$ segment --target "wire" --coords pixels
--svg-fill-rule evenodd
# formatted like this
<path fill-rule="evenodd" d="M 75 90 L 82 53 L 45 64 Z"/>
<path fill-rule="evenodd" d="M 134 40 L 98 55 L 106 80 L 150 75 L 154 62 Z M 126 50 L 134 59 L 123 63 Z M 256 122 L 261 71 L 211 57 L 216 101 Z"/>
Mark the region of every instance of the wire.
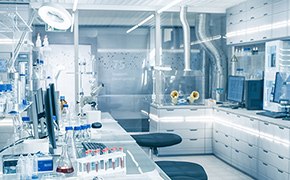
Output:
<path fill-rule="evenodd" d="M 6 146 L 0 150 L 0 154 L 1 153 L 7 149 L 16 145 L 23 143 L 24 141 L 25 140 L 33 137 L 34 136 L 30 136 L 23 138 L 19 139 L 13 143 L 7 146 Z"/>

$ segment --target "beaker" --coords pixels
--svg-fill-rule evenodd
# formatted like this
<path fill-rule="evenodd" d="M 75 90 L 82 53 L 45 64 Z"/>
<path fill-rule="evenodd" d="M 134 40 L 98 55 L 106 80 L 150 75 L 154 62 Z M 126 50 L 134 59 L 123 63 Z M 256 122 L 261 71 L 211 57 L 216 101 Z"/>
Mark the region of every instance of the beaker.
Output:
<path fill-rule="evenodd" d="M 63 144 L 62 149 L 62 153 L 60 157 L 57 161 L 57 165 L 56 172 L 60 173 L 69 174 L 74 172 L 74 170 L 70 157 L 68 156 L 67 145 L 65 144 Z"/>

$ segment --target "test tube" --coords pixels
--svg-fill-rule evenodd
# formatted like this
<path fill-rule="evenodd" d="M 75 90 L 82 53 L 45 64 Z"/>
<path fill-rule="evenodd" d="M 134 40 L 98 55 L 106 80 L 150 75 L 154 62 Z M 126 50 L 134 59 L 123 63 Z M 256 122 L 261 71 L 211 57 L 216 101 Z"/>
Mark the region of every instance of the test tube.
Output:
<path fill-rule="evenodd" d="M 116 163 L 116 160 L 119 158 L 112 158 L 112 167 L 114 171 L 117 166 Z M 115 153 L 117 150 L 116 146 L 115 148 L 114 146 L 111 150 L 111 153 Z"/>
<path fill-rule="evenodd" d="M 106 171 L 108 169 L 109 165 L 109 160 L 107 159 L 107 155 L 109 150 L 110 149 L 106 148 L 102 150 L 104 158 L 103 162 L 104 164 L 104 170 Z"/>
<path fill-rule="evenodd" d="M 94 153 L 96 158 L 94 159 L 96 159 L 95 162 L 95 167 L 96 165 L 95 171 L 98 172 L 100 167 L 99 166 L 100 163 L 98 159 L 98 156 L 100 156 L 100 149 L 96 149 L 95 151 L 94 149 Z"/>
<path fill-rule="evenodd" d="M 90 173 L 91 169 L 91 163 L 90 162 L 91 158 L 91 154 L 92 150 L 86 150 L 85 154 L 86 153 L 87 160 L 86 165 L 86 169 L 87 173 Z"/>
<path fill-rule="evenodd" d="M 119 149 L 120 154 L 121 152 L 120 159 L 120 166 L 123 170 L 124 166 L 124 159 L 123 152 L 124 150 L 121 146 Z"/>

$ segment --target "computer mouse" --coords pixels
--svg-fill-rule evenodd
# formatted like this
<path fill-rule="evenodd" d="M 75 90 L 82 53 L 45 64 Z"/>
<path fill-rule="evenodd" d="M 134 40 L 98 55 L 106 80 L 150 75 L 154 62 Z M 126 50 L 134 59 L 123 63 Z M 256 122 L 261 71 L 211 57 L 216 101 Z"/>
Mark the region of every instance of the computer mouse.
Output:
<path fill-rule="evenodd" d="M 102 123 L 98 122 L 94 122 L 93 124 L 92 122 L 92 128 L 98 129 L 102 127 Z"/>

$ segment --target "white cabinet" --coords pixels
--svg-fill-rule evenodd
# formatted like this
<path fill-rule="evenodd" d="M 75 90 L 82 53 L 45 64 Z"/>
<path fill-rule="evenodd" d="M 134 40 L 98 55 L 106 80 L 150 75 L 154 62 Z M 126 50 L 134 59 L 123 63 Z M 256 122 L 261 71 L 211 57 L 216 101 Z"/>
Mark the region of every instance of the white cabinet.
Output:
<path fill-rule="evenodd" d="M 150 132 L 161 132 L 174 133 L 178 135 L 182 138 L 182 142 L 179 144 L 170 147 L 158 148 L 158 155 L 198 154 L 212 153 L 212 120 L 211 122 L 212 109 L 202 108 L 176 108 L 172 107 L 166 108 L 161 108 L 151 107 L 150 112 Z"/>
<path fill-rule="evenodd" d="M 273 0 L 272 5 L 273 3 L 272 8 L 273 6 L 272 10 L 273 8 L 273 14 L 284 12 L 288 10 L 288 0 Z"/>
<path fill-rule="evenodd" d="M 288 12 L 286 11 L 283 12 L 275 14 L 273 14 L 272 27 L 272 37 L 274 38 L 278 38 L 287 36 L 288 17 L 286 16 L 288 16 Z"/>

